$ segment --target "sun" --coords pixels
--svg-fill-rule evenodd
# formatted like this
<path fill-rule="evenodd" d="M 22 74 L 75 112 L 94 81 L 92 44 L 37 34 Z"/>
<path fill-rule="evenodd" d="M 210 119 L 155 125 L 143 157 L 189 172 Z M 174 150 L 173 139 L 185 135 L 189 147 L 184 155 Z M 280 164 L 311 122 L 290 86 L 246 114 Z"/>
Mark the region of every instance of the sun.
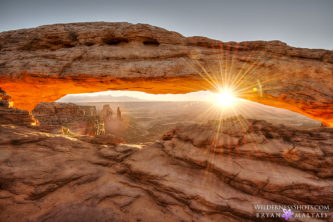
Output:
<path fill-rule="evenodd" d="M 232 90 L 228 89 L 221 89 L 215 96 L 215 103 L 220 106 L 224 108 L 228 108 L 234 106 L 237 100 L 237 98 Z"/>

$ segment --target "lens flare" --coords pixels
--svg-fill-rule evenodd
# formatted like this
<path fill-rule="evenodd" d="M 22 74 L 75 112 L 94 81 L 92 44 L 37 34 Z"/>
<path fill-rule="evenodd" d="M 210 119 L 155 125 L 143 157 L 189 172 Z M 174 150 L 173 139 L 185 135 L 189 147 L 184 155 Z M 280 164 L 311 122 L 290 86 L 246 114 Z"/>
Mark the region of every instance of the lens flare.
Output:
<path fill-rule="evenodd" d="M 217 104 L 223 108 L 228 108 L 235 105 L 237 99 L 233 91 L 229 89 L 224 89 L 217 93 L 215 97 L 215 101 Z"/>

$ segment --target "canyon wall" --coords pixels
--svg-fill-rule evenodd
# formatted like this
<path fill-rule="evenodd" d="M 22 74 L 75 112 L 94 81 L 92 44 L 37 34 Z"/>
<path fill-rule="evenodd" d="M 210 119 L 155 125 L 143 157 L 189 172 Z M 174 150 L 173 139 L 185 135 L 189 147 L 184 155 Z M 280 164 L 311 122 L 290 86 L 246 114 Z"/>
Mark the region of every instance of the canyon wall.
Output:
<path fill-rule="evenodd" d="M 80 23 L 48 25 L 30 29 L 26 29 L 4 32 L 0 34 L 0 86 L 11 95 L 15 106 L 22 109 L 31 110 L 40 102 L 51 102 L 71 93 L 83 93 L 110 90 L 135 90 L 153 93 L 183 93 L 201 90 L 216 90 L 216 85 L 211 83 L 232 84 L 241 92 L 239 96 L 243 98 L 269 105 L 288 109 L 321 121 L 326 125 L 333 126 L 333 50 L 294 48 L 280 41 L 227 42 L 223 42 L 202 37 L 185 37 L 178 33 L 165 30 L 161 28 L 143 24 L 115 23 L 95 22 L 97 23 Z"/>
<path fill-rule="evenodd" d="M 13 102 L 12 101 L 11 96 L 7 94 L 4 90 L 0 88 L 0 124 L 14 124 L 22 126 L 33 126 L 38 125 L 38 121 L 32 116 L 31 112 L 28 111 L 15 108 L 12 107 Z"/>
<path fill-rule="evenodd" d="M 97 114 L 96 107 L 92 106 L 81 106 L 71 103 L 48 103 L 42 102 L 37 105 L 32 112 L 33 116 L 38 120 L 39 124 L 39 128 L 43 129 L 50 132 L 61 132 L 65 128 L 74 133 L 81 135 L 89 135 L 94 136 L 103 134 L 104 130 L 104 122 L 100 120 Z"/>

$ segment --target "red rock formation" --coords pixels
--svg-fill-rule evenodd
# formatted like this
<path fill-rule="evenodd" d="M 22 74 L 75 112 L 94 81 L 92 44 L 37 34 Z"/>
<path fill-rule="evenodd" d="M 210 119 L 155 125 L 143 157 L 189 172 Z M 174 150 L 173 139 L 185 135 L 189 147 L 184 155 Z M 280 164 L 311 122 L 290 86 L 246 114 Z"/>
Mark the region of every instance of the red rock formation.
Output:
<path fill-rule="evenodd" d="M 120 108 L 118 106 L 117 111 L 117 120 L 120 121 L 122 120 L 122 116 Z"/>
<path fill-rule="evenodd" d="M 185 37 L 175 32 L 171 32 L 164 29 L 144 24 L 114 23 L 97 22 L 99 23 L 84 23 L 62 24 L 43 26 L 33 29 L 25 29 L 0 33 L 0 86 L 11 94 L 17 107 L 31 110 L 41 101 L 47 102 L 56 100 L 69 93 L 93 92 L 114 89 L 125 90 L 139 90 L 152 93 L 182 93 L 206 89 L 215 89 L 198 75 L 199 67 L 193 67 L 194 61 L 188 57 L 197 59 L 214 77 L 218 78 L 220 69 L 234 77 L 242 76 L 239 87 L 249 89 L 247 93 L 242 93 L 241 97 L 269 105 L 288 109 L 322 121 L 327 125 L 333 125 L 333 99 L 332 95 L 333 87 L 333 51 L 327 50 L 294 48 L 278 41 L 265 42 L 261 41 L 234 43 L 230 42 L 225 43 L 201 37 Z M 253 86 L 262 90 L 252 91 Z"/>
<path fill-rule="evenodd" d="M 42 102 L 37 105 L 32 112 L 35 118 L 39 120 L 40 128 L 50 131 L 57 132 L 61 131 L 62 127 L 66 127 L 71 131 L 80 134 L 85 135 L 89 135 L 93 136 L 100 135 L 103 130 L 104 132 L 104 126 L 97 116 L 96 108 L 93 106 L 81 106 L 71 103 L 46 103 Z"/>
<path fill-rule="evenodd" d="M 102 145 L 97 142 L 90 143 L 87 137 L 72 138 L 64 135 L 43 133 L 34 129 L 12 125 L 0 125 L 0 221 L 12 222 L 31 221 L 78 221 L 82 222 L 99 221 L 143 221 L 174 222 L 257 221 L 276 221 L 280 219 L 258 218 L 253 204 L 267 205 L 322 204 L 331 206 L 333 202 L 333 175 L 332 166 L 333 162 L 332 141 L 333 132 L 332 128 L 321 128 L 309 130 L 297 130 L 281 126 L 274 126 L 264 121 L 238 119 L 225 120 L 221 129 L 219 123 L 214 121 L 201 125 L 182 125 L 173 130 L 161 141 L 147 146 L 123 145 Z M 320 221 L 332 221 L 332 214 L 328 213 L 327 218 L 321 218 Z M 297 221 L 312 221 L 313 218 L 301 218 Z"/>
<path fill-rule="evenodd" d="M 120 108 L 118 106 L 117 111 L 117 116 L 113 118 L 113 113 L 112 109 L 109 104 L 105 104 L 99 115 L 100 116 L 100 120 L 104 123 L 105 133 L 108 134 L 116 135 L 121 136 L 124 132 L 125 134 L 128 126 L 129 125 L 125 122 L 121 120 L 123 120 L 121 114 Z"/>
<path fill-rule="evenodd" d="M 38 124 L 38 123 L 31 114 L 31 112 L 24 110 L 17 109 L 12 107 L 13 105 L 13 101 L 11 100 L 11 96 L 6 93 L 5 91 L 0 88 L 0 124 L 12 124 L 30 126 L 34 126 Z"/>
<path fill-rule="evenodd" d="M 100 119 L 105 122 L 112 120 L 112 117 L 113 113 L 112 109 L 109 104 L 105 104 L 103 107 L 103 108 L 100 114 Z"/>

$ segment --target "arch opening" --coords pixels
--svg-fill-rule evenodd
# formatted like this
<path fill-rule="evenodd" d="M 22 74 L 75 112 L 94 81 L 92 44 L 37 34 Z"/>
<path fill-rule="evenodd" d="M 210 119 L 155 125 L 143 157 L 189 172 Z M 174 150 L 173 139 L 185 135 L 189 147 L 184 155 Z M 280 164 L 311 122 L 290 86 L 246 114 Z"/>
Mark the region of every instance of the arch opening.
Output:
<path fill-rule="evenodd" d="M 56 101 L 55 106 L 59 113 L 46 113 L 50 111 L 37 107 L 34 109 L 33 114 L 43 126 L 43 121 L 49 121 L 55 116 L 59 116 L 64 115 L 60 109 L 66 109 L 66 105 L 62 108 L 58 104 L 76 105 L 84 108 L 77 108 L 76 115 L 97 116 L 102 123 L 106 134 L 111 134 L 121 138 L 127 143 L 131 143 L 136 144 L 140 143 L 153 142 L 161 138 L 164 133 L 174 129 L 177 125 L 182 124 L 195 123 L 200 124 L 218 120 L 223 121 L 224 119 L 241 117 L 245 119 L 249 119 L 264 120 L 274 125 L 282 124 L 288 126 L 300 129 L 307 129 L 315 127 L 319 127 L 321 123 L 300 114 L 287 110 L 273 107 L 235 97 L 230 101 L 227 102 L 219 101 L 224 94 L 208 91 L 202 91 L 180 94 L 153 94 L 137 91 L 127 91 L 115 90 L 92 93 L 74 94 L 69 94 Z M 74 132 L 79 133 L 86 132 L 88 127 L 94 127 L 85 125 L 80 127 L 78 123 L 81 118 L 73 118 L 73 122 L 66 122 L 65 127 Z"/>

